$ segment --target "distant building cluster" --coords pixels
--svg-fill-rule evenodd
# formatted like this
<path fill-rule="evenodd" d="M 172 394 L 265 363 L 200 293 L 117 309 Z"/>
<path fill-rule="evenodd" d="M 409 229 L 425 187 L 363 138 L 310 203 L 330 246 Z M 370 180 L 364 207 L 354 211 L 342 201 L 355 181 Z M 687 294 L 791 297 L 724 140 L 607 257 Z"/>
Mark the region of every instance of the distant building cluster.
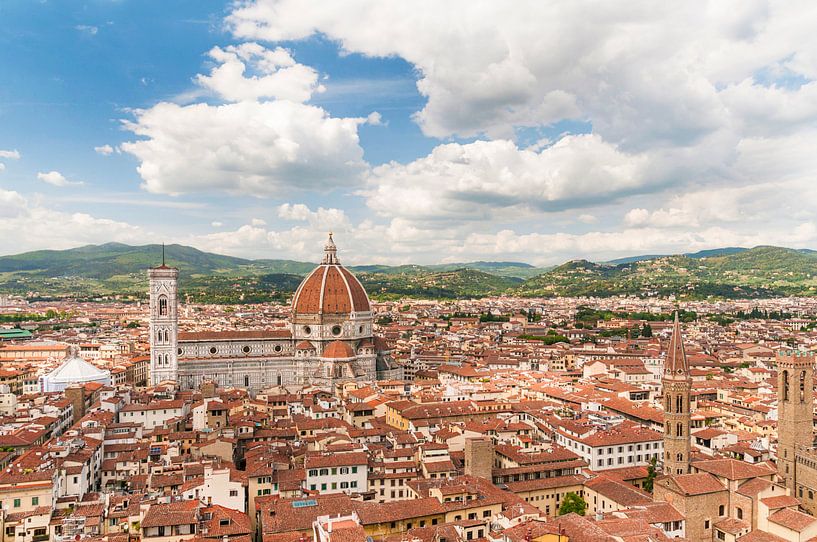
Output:
<path fill-rule="evenodd" d="M 0 542 L 89 541 L 98 542 L 376 542 L 636 542 L 693 541 L 764 542 L 817 540 L 817 451 L 814 446 L 814 367 L 817 348 L 817 301 L 803 298 L 678 303 L 672 299 L 522 299 L 506 297 L 456 301 L 415 300 L 374 301 L 340 261 L 331 236 L 320 265 L 307 275 L 288 305 L 192 305 L 179 302 L 179 270 L 163 265 L 150 269 L 147 304 L 34 301 L 8 296 L 0 300 L 0 314 L 59 314 L 59 318 L 18 319 L 0 332 Z"/>

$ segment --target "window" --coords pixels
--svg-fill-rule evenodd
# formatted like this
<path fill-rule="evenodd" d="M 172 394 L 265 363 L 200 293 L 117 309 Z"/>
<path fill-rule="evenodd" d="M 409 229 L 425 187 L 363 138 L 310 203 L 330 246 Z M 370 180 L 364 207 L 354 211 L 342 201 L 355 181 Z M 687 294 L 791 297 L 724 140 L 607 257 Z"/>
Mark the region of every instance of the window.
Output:
<path fill-rule="evenodd" d="M 31 502 L 32 506 L 37 506 L 39 503 L 39 497 L 32 497 Z"/>
<path fill-rule="evenodd" d="M 16 497 L 13 501 L 13 507 L 16 508 L 20 507 L 21 505 L 21 499 L 17 498 Z"/>
<path fill-rule="evenodd" d="M 738 507 L 737 506 L 736 513 L 737 519 L 741 520 L 742 518 L 743 520 L 743 512 L 742 508 Z"/>
<path fill-rule="evenodd" d="M 232 497 L 237 497 L 238 495 L 238 491 L 236 490 L 230 490 L 229 495 Z"/>
<path fill-rule="evenodd" d="M 318 470 L 316 469 L 310 469 L 309 472 L 309 476 L 311 477 L 318 476 Z"/>
<path fill-rule="evenodd" d="M 789 398 L 789 384 L 788 371 L 784 370 L 782 373 L 783 387 L 783 400 L 788 402 Z"/>
<path fill-rule="evenodd" d="M 704 523 L 704 529 L 708 530 L 710 527 L 710 520 L 705 520 Z"/>
<path fill-rule="evenodd" d="M 356 474 L 358 470 L 358 467 L 354 466 L 355 467 L 351 467 L 351 472 L 354 474 Z"/>
<path fill-rule="evenodd" d="M 723 505 L 719 505 L 718 511 L 718 515 L 720 516 L 724 516 L 725 508 L 725 506 Z"/>
<path fill-rule="evenodd" d="M 168 314 L 168 301 L 166 296 L 160 296 L 159 301 L 159 315 L 162 316 L 167 316 Z"/>

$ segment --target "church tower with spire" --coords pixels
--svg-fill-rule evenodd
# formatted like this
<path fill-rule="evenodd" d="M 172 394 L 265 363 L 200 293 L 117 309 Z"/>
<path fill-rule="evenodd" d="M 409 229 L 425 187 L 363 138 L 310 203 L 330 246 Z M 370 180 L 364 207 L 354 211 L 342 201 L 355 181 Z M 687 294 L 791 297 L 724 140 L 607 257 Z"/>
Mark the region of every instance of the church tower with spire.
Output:
<path fill-rule="evenodd" d="M 791 495 L 795 495 L 796 480 L 796 455 L 798 451 L 812 447 L 813 443 L 812 421 L 813 399 L 813 369 L 816 357 L 806 352 L 789 351 L 777 353 L 778 393 L 778 432 L 777 465 L 779 478 L 783 480 Z"/>
<path fill-rule="evenodd" d="M 664 450 L 663 472 L 668 475 L 687 474 L 690 468 L 691 437 L 690 432 L 690 410 L 691 378 L 685 353 L 679 318 L 676 311 L 673 330 L 664 366 L 664 371 L 662 380 L 664 403 L 664 436 L 663 440 Z"/>
<path fill-rule="evenodd" d="M 178 377 L 178 306 L 177 289 L 179 270 L 165 264 L 164 244 L 162 250 L 162 265 L 149 269 L 150 333 L 150 384 L 155 386 L 164 381 L 176 381 Z"/>

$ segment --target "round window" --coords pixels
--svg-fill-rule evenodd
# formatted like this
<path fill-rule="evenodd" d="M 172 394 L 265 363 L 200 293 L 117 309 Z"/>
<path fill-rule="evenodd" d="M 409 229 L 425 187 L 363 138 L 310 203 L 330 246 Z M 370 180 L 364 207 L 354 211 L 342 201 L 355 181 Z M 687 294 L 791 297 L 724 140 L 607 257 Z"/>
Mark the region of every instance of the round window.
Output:
<path fill-rule="evenodd" d="M 250 347 L 248 346 L 244 346 L 242 349 L 242 351 L 246 354 L 250 352 Z"/>
<path fill-rule="evenodd" d="M 303 329 L 303 333 L 306 335 L 310 335 L 311 333 L 311 328 L 308 326 L 304 326 Z"/>
<path fill-rule="evenodd" d="M 332 327 L 332 334 L 336 336 L 340 335 L 342 330 L 341 327 L 342 326 L 336 325 Z"/>
<path fill-rule="evenodd" d="M 277 352 L 281 352 L 282 350 L 282 346 L 280 345 L 275 345 L 274 347 L 274 351 Z"/>
<path fill-rule="evenodd" d="M 218 350 L 214 347 L 211 347 L 209 350 L 210 354 L 215 354 L 217 351 Z"/>
<path fill-rule="evenodd" d="M 180 348 L 179 347 L 177 351 L 178 355 L 181 355 L 182 353 L 182 349 Z"/>

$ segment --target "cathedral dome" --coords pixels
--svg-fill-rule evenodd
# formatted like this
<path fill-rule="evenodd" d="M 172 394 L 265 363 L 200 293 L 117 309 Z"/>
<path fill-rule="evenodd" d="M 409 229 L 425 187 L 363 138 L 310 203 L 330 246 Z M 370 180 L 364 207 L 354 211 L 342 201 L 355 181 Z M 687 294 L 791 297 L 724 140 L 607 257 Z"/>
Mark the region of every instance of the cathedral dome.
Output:
<path fill-rule="evenodd" d="M 336 253 L 337 249 L 330 234 L 322 263 L 305 278 L 297 289 L 293 298 L 292 307 L 293 316 L 302 315 L 341 315 L 371 311 L 369 299 L 363 286 L 353 274 L 340 264 Z"/>

